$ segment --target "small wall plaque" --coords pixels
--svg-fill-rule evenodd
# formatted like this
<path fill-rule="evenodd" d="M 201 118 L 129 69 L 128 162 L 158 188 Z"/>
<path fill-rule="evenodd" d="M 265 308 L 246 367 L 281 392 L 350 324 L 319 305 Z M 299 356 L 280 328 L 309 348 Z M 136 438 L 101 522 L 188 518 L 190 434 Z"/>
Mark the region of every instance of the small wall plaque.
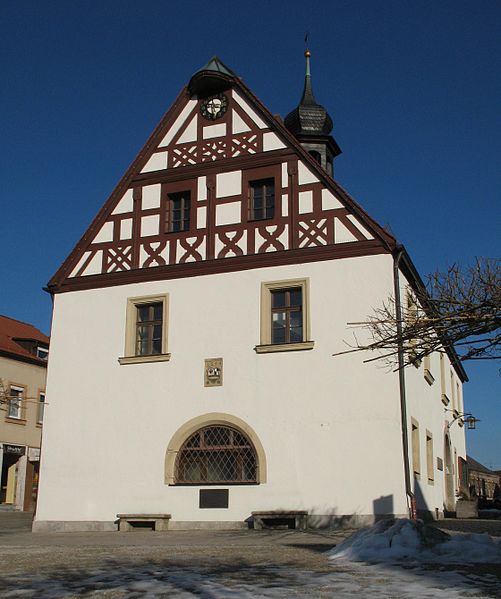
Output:
<path fill-rule="evenodd" d="M 201 489 L 199 493 L 199 508 L 203 509 L 214 508 L 228 508 L 229 504 L 229 489 L 217 489 L 203 490 Z"/>
<path fill-rule="evenodd" d="M 443 460 L 439 457 L 437 457 L 437 468 L 439 471 L 443 471 Z"/>
<path fill-rule="evenodd" d="M 211 359 L 205 359 L 204 378 L 204 386 L 207 387 L 222 386 L 223 382 L 223 358 L 213 358 Z"/>

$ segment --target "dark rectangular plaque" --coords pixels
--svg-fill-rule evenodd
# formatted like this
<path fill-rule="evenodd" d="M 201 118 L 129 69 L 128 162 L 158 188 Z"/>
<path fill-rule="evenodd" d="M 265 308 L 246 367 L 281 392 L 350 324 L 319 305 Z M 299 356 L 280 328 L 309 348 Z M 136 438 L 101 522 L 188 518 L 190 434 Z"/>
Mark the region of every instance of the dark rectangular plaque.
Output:
<path fill-rule="evenodd" d="M 228 508 L 229 504 L 229 489 L 204 489 L 200 490 L 199 501 L 199 508 Z"/>

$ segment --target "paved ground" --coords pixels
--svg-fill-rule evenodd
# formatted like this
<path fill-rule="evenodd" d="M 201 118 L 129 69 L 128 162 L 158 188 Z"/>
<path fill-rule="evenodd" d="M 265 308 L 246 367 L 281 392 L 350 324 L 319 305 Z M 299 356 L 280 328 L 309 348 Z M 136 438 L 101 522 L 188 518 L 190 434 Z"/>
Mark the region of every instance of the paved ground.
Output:
<path fill-rule="evenodd" d="M 47 599 L 78 597 L 121 599 L 127 597 L 202 597 L 206 599 L 234 597 L 309 597 L 346 597 L 362 593 L 367 597 L 387 598 L 448 597 L 501 597 L 501 572 L 497 564 L 463 568 L 461 585 L 444 567 L 416 571 L 394 570 L 353 564 L 335 564 L 327 559 L 325 552 L 348 536 L 352 531 L 301 532 L 297 531 L 189 531 L 113 533 L 30 533 L 31 515 L 15 512 L 0 512 L 0 597 Z M 501 536 L 501 521 L 449 521 L 441 522 L 441 528 L 457 532 L 488 532 L 492 535 Z"/>

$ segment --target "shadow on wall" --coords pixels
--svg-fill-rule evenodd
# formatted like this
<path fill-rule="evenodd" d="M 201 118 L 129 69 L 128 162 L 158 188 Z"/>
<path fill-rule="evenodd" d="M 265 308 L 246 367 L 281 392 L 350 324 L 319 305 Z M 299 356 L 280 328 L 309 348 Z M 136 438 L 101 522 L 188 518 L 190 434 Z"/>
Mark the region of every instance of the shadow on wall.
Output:
<path fill-rule="evenodd" d="M 356 511 L 351 514 L 339 514 L 337 508 L 332 508 L 322 514 L 312 514 L 308 516 L 308 528 L 320 530 L 325 529 L 336 530 L 336 529 L 359 528 L 365 526 L 369 526 L 380 520 L 387 519 L 395 517 L 393 495 L 381 496 L 373 500 L 372 505 L 373 505 L 372 514 L 363 514 L 358 511 Z"/>
<path fill-rule="evenodd" d="M 386 519 L 395 517 L 394 510 L 393 494 L 384 496 L 380 496 L 379 498 L 373 500 L 373 508 L 374 518 L 375 522 Z"/>
<path fill-rule="evenodd" d="M 416 505 L 417 513 L 418 517 L 424 520 L 430 521 L 438 518 L 438 508 L 433 509 L 429 506 L 423 493 L 421 481 L 417 479 L 414 479 L 414 493 L 416 501 Z"/>

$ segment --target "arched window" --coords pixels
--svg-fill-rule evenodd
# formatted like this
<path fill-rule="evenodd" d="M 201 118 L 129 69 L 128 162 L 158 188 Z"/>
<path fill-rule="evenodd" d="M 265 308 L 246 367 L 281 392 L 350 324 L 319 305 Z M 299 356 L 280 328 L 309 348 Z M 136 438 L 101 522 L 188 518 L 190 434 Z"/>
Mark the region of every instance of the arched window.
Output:
<path fill-rule="evenodd" d="M 257 463 L 256 452 L 250 440 L 241 432 L 230 426 L 207 426 L 196 431 L 184 442 L 178 453 L 175 466 L 174 484 L 228 484 L 257 483 Z"/>

